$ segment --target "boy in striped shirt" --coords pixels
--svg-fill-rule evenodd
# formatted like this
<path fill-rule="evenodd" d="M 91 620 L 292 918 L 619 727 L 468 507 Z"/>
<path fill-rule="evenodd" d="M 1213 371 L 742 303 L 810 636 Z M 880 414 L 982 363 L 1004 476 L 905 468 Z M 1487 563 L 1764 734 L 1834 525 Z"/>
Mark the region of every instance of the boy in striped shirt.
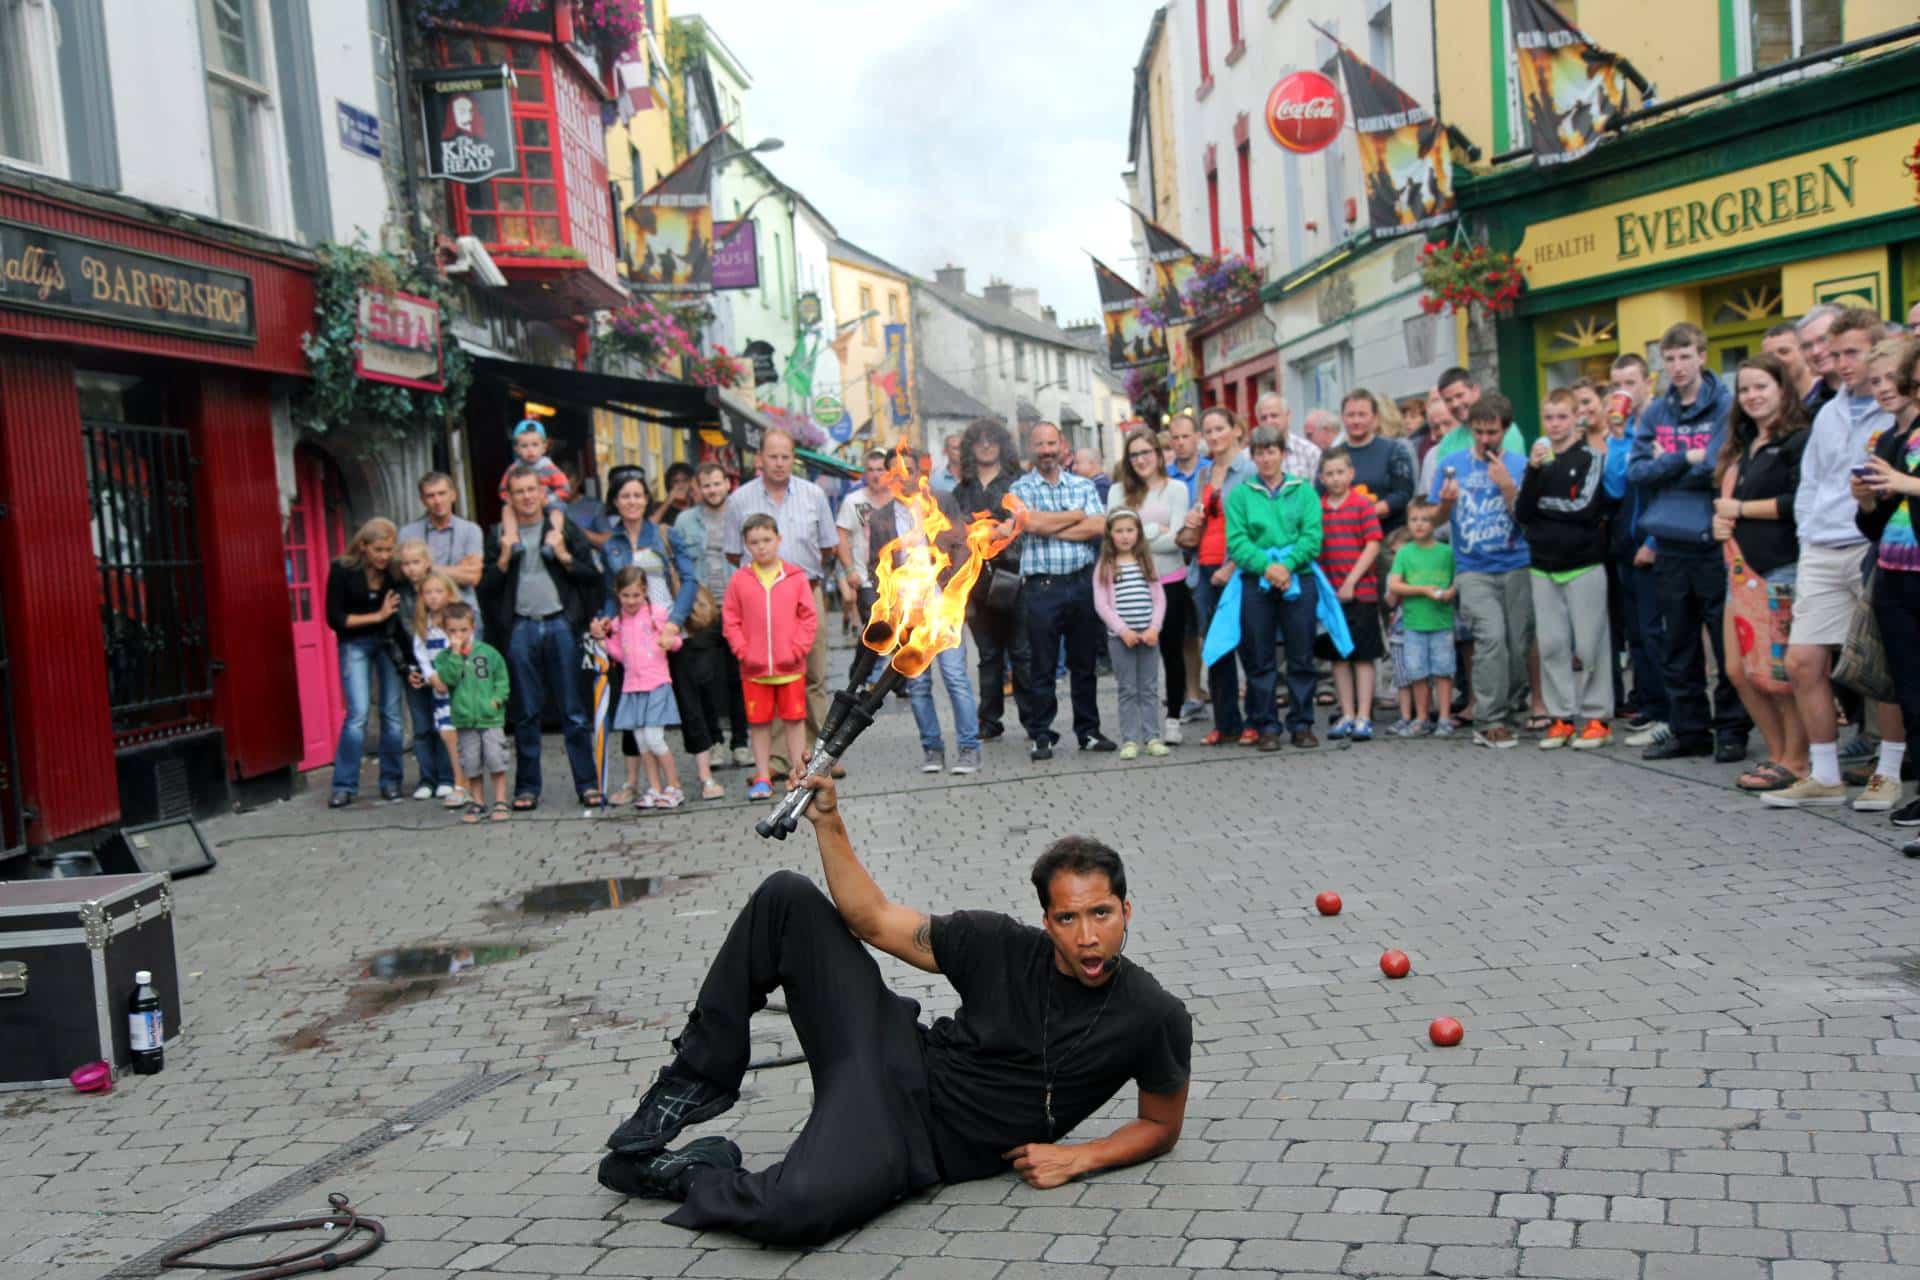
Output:
<path fill-rule="evenodd" d="M 1323 655 L 1331 660 L 1340 715 L 1329 732 L 1329 738 L 1368 742 L 1374 734 L 1369 714 L 1374 700 L 1375 662 L 1385 654 L 1379 614 L 1379 590 L 1374 568 L 1384 537 L 1375 499 L 1353 486 L 1355 472 L 1347 448 L 1337 446 L 1325 451 L 1320 464 L 1323 539 L 1319 565 L 1338 595 L 1354 646 L 1350 654 L 1340 656 L 1322 637 Z"/>

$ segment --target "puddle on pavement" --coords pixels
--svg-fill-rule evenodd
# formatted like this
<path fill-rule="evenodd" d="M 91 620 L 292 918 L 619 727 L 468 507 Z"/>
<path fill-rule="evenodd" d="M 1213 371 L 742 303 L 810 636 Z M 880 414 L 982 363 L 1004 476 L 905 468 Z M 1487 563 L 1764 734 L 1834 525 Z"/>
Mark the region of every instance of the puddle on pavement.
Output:
<path fill-rule="evenodd" d="M 494 904 L 494 911 L 498 917 L 568 915 L 583 914 L 631 906 L 645 899 L 657 896 L 690 882 L 707 878 L 705 872 L 676 875 L 592 879 L 541 885 L 525 891 L 516 898 Z"/>
<path fill-rule="evenodd" d="M 395 948 L 376 953 L 361 964 L 359 981 L 347 990 L 346 1005 L 340 1011 L 306 1023 L 294 1031 L 276 1038 L 282 1051 L 295 1052 L 332 1046 L 331 1032 L 443 993 L 465 970 L 515 960 L 538 949 L 537 944 L 518 942 L 488 942 L 468 944 L 445 944 Z"/>

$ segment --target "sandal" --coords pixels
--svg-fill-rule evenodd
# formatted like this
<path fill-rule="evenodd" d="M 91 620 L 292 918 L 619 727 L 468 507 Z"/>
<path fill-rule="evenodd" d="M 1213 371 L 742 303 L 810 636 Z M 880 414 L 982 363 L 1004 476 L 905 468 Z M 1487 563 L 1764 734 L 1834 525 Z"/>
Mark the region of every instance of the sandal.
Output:
<path fill-rule="evenodd" d="M 1544 734 L 1553 724 L 1552 717 L 1543 714 L 1529 717 L 1524 723 L 1523 731 L 1532 734 Z"/>
<path fill-rule="evenodd" d="M 635 797 L 635 789 L 630 786 L 622 786 L 608 797 L 608 803 L 610 807 L 622 807 L 634 801 Z"/>
<path fill-rule="evenodd" d="M 521 794 L 514 797 L 511 807 L 513 812 L 530 812 L 536 810 L 539 806 L 539 796 L 532 794 Z M 495 802 L 496 806 L 500 802 Z"/>
<path fill-rule="evenodd" d="M 581 804 L 589 808 L 604 808 L 607 804 L 607 799 L 604 793 L 596 788 L 590 788 L 578 794 Z"/>
<path fill-rule="evenodd" d="M 511 816 L 511 809 L 506 803 L 495 801 L 491 807 L 490 818 L 492 822 L 499 823 L 509 821 Z"/>
<path fill-rule="evenodd" d="M 660 793 L 655 804 L 655 808 L 669 810 L 679 808 L 684 801 L 684 794 L 679 787 L 668 787 L 665 791 Z"/>
<path fill-rule="evenodd" d="M 723 798 L 726 794 L 724 786 L 716 780 L 708 779 L 702 783 L 702 800 L 715 800 Z"/>
<path fill-rule="evenodd" d="M 452 810 L 464 810 L 472 799 L 465 788 L 455 788 L 443 801 L 443 807 Z"/>
<path fill-rule="evenodd" d="M 476 824 L 480 822 L 482 817 L 486 812 L 485 806 L 476 802 L 469 802 L 464 807 L 460 820 L 465 824 Z"/>
<path fill-rule="evenodd" d="M 661 806 L 662 797 L 658 791 L 653 789 L 649 789 L 635 799 L 634 806 L 637 810 L 649 810 Z"/>
<path fill-rule="evenodd" d="M 1794 774 L 1779 763 L 1769 760 L 1753 767 L 1741 775 L 1737 782 L 1738 789 L 1755 793 L 1781 790 L 1790 786 L 1797 780 Z"/>
<path fill-rule="evenodd" d="M 1322 707 L 1326 707 L 1334 705 L 1338 699 L 1334 690 L 1322 688 L 1315 696 L 1315 705 Z"/>

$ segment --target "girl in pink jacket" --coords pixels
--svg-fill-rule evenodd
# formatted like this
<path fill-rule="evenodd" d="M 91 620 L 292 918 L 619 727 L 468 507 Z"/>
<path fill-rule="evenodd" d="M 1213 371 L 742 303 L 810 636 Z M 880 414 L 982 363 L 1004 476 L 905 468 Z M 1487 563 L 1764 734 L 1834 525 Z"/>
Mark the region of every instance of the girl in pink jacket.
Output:
<path fill-rule="evenodd" d="M 637 791 L 640 766 L 644 763 L 648 789 L 635 800 L 637 809 L 674 809 L 684 801 L 676 766 L 666 741 L 665 728 L 681 723 L 665 654 L 681 646 L 679 629 L 669 622 L 667 608 L 648 602 L 646 571 L 635 565 L 621 570 L 613 580 L 619 611 L 614 617 L 595 619 L 590 632 L 605 643 L 609 657 L 623 665 L 622 691 L 609 727 L 616 731 L 632 731 L 639 742 L 640 755 L 626 757 L 628 790 Z"/>

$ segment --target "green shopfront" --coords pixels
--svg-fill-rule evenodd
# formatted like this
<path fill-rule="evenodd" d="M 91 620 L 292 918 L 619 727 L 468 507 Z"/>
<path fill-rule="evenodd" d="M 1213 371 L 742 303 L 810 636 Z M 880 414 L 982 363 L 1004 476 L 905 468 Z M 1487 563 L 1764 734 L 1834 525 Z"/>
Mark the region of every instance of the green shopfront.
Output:
<path fill-rule="evenodd" d="M 1920 139 L 1920 47 L 1910 47 L 1778 88 L 1753 91 L 1673 119 L 1637 125 L 1572 165 L 1536 168 L 1526 161 L 1461 182 L 1458 202 L 1469 227 L 1523 262 L 1529 283 L 1513 312 L 1495 321 L 1492 352 L 1476 342 L 1475 366 L 1495 354 L 1500 384 L 1530 432 L 1540 395 L 1584 376 L 1604 381 L 1616 356 L 1637 351 L 1658 369 L 1658 337 L 1673 322 L 1691 319 L 1709 334 L 1709 367 L 1725 372 L 1756 351 L 1765 329 L 1822 301 L 1868 305 L 1893 320 L 1920 299 L 1920 215 L 1915 182 L 1903 163 Z"/>

